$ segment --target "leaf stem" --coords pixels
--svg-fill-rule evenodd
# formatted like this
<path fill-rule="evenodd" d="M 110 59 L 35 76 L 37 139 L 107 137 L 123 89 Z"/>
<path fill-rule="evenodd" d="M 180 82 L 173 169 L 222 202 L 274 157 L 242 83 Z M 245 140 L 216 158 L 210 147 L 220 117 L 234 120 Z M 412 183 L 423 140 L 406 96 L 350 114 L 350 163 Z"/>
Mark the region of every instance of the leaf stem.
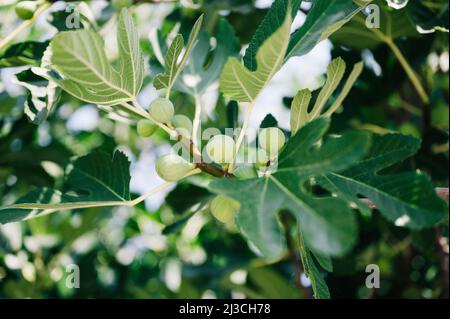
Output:
<path fill-rule="evenodd" d="M 168 99 L 170 98 L 171 90 L 171 86 L 169 87 L 167 87 L 166 92 L 165 98 Z"/>
<path fill-rule="evenodd" d="M 132 103 L 139 109 L 143 112 L 147 113 L 147 111 L 142 107 L 137 100 L 136 96 L 133 96 L 131 99 Z"/>
<path fill-rule="evenodd" d="M 40 216 L 56 211 L 61 211 L 66 210 L 87 208 L 100 207 L 109 207 L 120 206 L 133 207 L 142 202 L 149 197 L 167 188 L 176 183 L 177 182 L 167 182 L 160 185 L 139 197 L 133 200 L 125 201 L 116 201 L 94 202 L 85 202 L 79 203 L 75 202 L 71 203 L 49 204 L 33 203 L 25 203 L 15 204 L 4 207 L 0 207 L 0 209 L 31 209 L 44 210 L 47 212 L 44 214 L 40 214 Z M 203 171 L 197 168 L 191 171 L 180 179 L 180 180 L 188 177 L 202 172 Z M 25 218 L 29 219 L 35 216 L 34 215 L 27 218 Z"/>
<path fill-rule="evenodd" d="M 253 100 L 247 107 L 244 118 L 243 124 L 238 138 L 236 144 L 236 151 L 235 156 L 233 161 L 230 165 L 228 169 L 228 172 L 233 173 L 233 172 L 235 168 L 238 154 L 243 141 L 245 137 L 248 126 L 250 119 L 251 114 L 254 107 L 255 103 Z"/>
<path fill-rule="evenodd" d="M 199 144 L 198 143 L 198 131 L 200 127 L 201 117 L 202 106 L 201 102 L 201 98 L 197 95 L 195 95 L 195 113 L 193 123 L 192 139 L 195 145 Z"/>
<path fill-rule="evenodd" d="M 417 92 L 423 103 L 427 105 L 429 104 L 429 97 L 426 92 L 418 76 L 406 59 L 405 57 L 394 41 L 389 38 L 385 38 L 385 43 L 387 44 L 401 64 L 407 75 Z"/>
<path fill-rule="evenodd" d="M 24 21 L 14 30 L 6 37 L 2 40 L 0 42 L 0 52 L 5 47 L 15 38 L 27 28 L 32 25 L 41 14 L 49 8 L 52 4 L 52 3 L 48 2 L 44 3 L 37 9 L 32 18 Z"/>

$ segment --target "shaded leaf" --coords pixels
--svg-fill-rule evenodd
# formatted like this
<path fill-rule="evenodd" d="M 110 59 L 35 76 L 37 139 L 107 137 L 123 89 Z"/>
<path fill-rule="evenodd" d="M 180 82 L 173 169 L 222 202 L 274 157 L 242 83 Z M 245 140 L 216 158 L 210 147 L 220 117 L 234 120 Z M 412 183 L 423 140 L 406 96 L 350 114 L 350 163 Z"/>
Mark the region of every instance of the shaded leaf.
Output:
<path fill-rule="evenodd" d="M 25 113 L 33 124 L 40 124 L 45 120 L 56 105 L 59 99 L 60 94 L 60 90 L 54 82 L 50 82 L 34 73 L 29 69 L 16 74 L 17 79 L 16 83 L 25 87 L 28 91 L 27 99 L 25 102 Z"/>
<path fill-rule="evenodd" d="M 413 22 L 423 30 L 427 32 L 435 30 L 449 32 L 449 5 L 448 1 L 444 0 L 438 0 L 431 3 L 427 3 L 420 1 L 411 1 L 406 8 L 407 11 Z"/>
<path fill-rule="evenodd" d="M 260 126 L 260 128 L 266 128 L 273 127 L 277 127 L 278 123 L 278 122 L 272 114 L 268 114 L 263 120 Z"/>
<path fill-rule="evenodd" d="M 50 41 L 40 42 L 33 41 L 29 41 L 11 45 L 4 53 L 0 55 L 0 68 L 10 67 L 14 67 L 28 65 L 32 65 L 36 66 L 39 65 L 45 51 Z"/>
<path fill-rule="evenodd" d="M 309 53 L 319 41 L 324 39 L 324 32 L 326 36 L 330 36 L 332 32 L 337 30 L 341 21 L 348 21 L 354 14 L 360 10 L 360 7 L 351 0 L 335 0 L 331 1 L 327 0 L 315 0 L 304 24 L 297 30 L 293 34 L 290 41 L 286 56 L 287 59 L 293 56 L 300 56 Z"/>
<path fill-rule="evenodd" d="M 66 169 L 64 187 L 64 193 L 53 189 L 47 188 L 37 189 L 20 198 L 15 204 L 4 207 L 0 207 L 0 224 L 4 224 L 32 218 L 61 210 L 66 210 L 80 208 L 112 206 L 123 204 L 130 200 L 129 184 L 130 180 L 129 168 L 130 163 L 125 155 L 120 152 L 116 152 L 112 158 L 107 153 L 99 152 L 95 152 L 74 160 Z"/>
<path fill-rule="evenodd" d="M 210 185 L 210 189 L 215 192 L 227 195 L 241 202 L 241 208 L 237 215 L 237 222 L 241 231 L 261 252 L 265 257 L 276 257 L 280 255 L 284 247 L 284 239 L 277 222 L 277 213 L 284 208 L 291 211 L 298 220 L 308 246 L 318 252 L 328 255 L 341 255 L 352 247 L 356 239 L 356 226 L 355 217 L 346 202 L 336 198 L 328 197 L 317 198 L 307 191 L 305 184 L 311 176 L 322 175 L 326 172 L 343 170 L 364 155 L 370 143 L 369 134 L 352 132 L 346 134 L 339 138 L 327 139 L 319 148 L 316 144 L 323 136 L 327 130 L 329 123 L 328 119 L 322 118 L 308 124 L 291 139 L 279 157 L 278 170 L 271 175 L 256 179 L 240 180 L 215 180 Z"/>
<path fill-rule="evenodd" d="M 230 56 L 236 56 L 239 52 L 239 41 L 235 36 L 231 25 L 225 19 L 221 19 L 219 23 L 216 38 L 217 47 L 211 52 L 210 51 L 210 45 L 211 39 L 207 32 L 200 32 L 197 43 L 192 50 L 191 57 L 187 65 L 176 83 L 176 88 L 185 93 L 193 95 L 201 95 L 208 90 L 210 86 L 217 82 L 225 64 Z"/>
<path fill-rule="evenodd" d="M 72 31 L 78 29 L 90 28 L 90 22 L 88 18 L 82 13 L 77 5 L 73 4 L 67 4 L 66 9 L 54 11 L 49 13 L 48 19 L 49 23 L 53 26 L 59 31 Z"/>
<path fill-rule="evenodd" d="M 404 160 L 416 153 L 420 145 L 420 141 L 412 137 L 399 134 L 375 135 L 371 149 L 366 157 L 358 161 L 350 168 L 340 173 L 330 173 L 319 179 L 321 185 L 345 200 L 357 203 L 360 208 L 367 211 L 367 207 L 358 197 L 363 196 L 371 200 L 388 220 L 397 224 L 414 229 L 419 229 L 434 226 L 448 216 L 448 205 L 438 197 L 429 178 L 421 172 L 408 172 L 385 175 L 380 172 L 384 169 Z"/>
<path fill-rule="evenodd" d="M 299 241 L 299 245 L 301 260 L 303 267 L 304 272 L 306 276 L 310 279 L 313 292 L 314 298 L 319 299 L 330 299 L 330 293 L 327 285 L 324 279 L 313 258 L 312 252 L 306 247 L 302 233 L 300 230 Z M 325 258 L 320 261 L 325 262 Z"/>
<path fill-rule="evenodd" d="M 245 53 L 243 60 L 246 67 L 251 71 L 255 71 L 257 68 L 257 62 L 256 58 L 258 50 L 267 39 L 281 27 L 284 20 L 289 9 L 291 13 L 291 18 L 293 21 L 300 7 L 302 0 L 275 0 L 268 12 L 254 34 Z M 291 8 L 287 7 L 290 2 Z"/>
<path fill-rule="evenodd" d="M 367 16 L 362 12 L 357 14 L 354 18 L 331 37 L 333 42 L 348 47 L 362 50 L 365 49 L 372 49 L 387 41 L 392 41 L 402 37 L 413 37 L 419 35 L 414 26 L 406 14 L 401 10 L 390 10 L 386 8 L 386 4 L 381 2 L 376 3 L 380 9 L 380 28 L 368 28 L 366 25 Z"/>

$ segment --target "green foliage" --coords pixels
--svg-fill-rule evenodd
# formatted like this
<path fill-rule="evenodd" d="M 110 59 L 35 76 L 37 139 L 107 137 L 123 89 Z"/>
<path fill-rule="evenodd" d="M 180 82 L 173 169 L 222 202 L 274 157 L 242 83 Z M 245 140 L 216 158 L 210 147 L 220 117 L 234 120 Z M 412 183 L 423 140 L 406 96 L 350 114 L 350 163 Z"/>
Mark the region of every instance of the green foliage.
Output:
<path fill-rule="evenodd" d="M 256 71 L 257 67 L 257 53 L 262 44 L 274 33 L 282 26 L 282 23 L 285 19 L 287 12 L 291 12 L 291 19 L 294 19 L 302 1 L 298 0 L 276 0 L 271 7 L 264 19 L 258 27 L 250 42 L 249 46 L 246 51 L 243 59 L 244 61 L 244 65 L 251 71 Z"/>
<path fill-rule="evenodd" d="M 183 69 L 195 45 L 203 20 L 203 16 L 200 16 L 196 22 L 190 34 L 186 47 L 184 48 L 184 42 L 182 35 L 177 35 L 170 46 L 165 58 L 165 72 L 161 74 L 157 75 L 154 81 L 154 85 L 156 89 L 161 89 L 165 88 L 169 93 Z M 184 52 L 181 58 L 179 57 L 184 49 Z"/>
<path fill-rule="evenodd" d="M 56 105 L 60 95 L 60 90 L 56 84 L 48 81 L 38 76 L 29 69 L 16 74 L 17 83 L 25 87 L 29 92 L 27 99 L 24 105 L 24 112 L 33 124 L 41 124 L 48 116 Z"/>
<path fill-rule="evenodd" d="M 416 30 L 409 17 L 399 10 L 389 10 L 384 3 L 378 1 L 380 15 L 379 28 L 374 27 L 370 28 L 366 28 L 366 16 L 362 13 L 358 14 L 336 34 L 332 38 L 334 41 L 347 47 L 362 49 L 373 48 L 387 41 L 392 41 L 401 37 L 413 37 L 418 35 Z"/>
<path fill-rule="evenodd" d="M 327 174 L 319 183 L 343 198 L 357 203 L 362 210 L 367 210 L 358 198 L 359 194 L 371 200 L 385 217 L 389 220 L 414 229 L 420 229 L 437 224 L 446 218 L 448 209 L 447 204 L 437 197 L 434 189 L 428 177 L 421 172 L 401 172 L 397 174 L 379 174 L 385 169 L 415 154 L 420 146 L 420 142 L 415 138 L 398 134 L 391 134 L 382 136 L 374 136 L 371 149 L 365 158 L 358 161 L 350 168 L 340 173 Z"/>
<path fill-rule="evenodd" d="M 292 35 L 286 57 L 299 56 L 306 54 L 321 40 L 330 35 L 339 28 L 341 21 L 345 21 L 361 9 L 351 0 L 338 0 L 334 1 L 320 0 L 316 0 L 302 27 L 295 31 Z"/>
<path fill-rule="evenodd" d="M 352 247 L 356 240 L 356 225 L 354 215 L 345 202 L 332 197 L 316 198 L 308 191 L 305 184 L 311 177 L 323 175 L 329 172 L 337 172 L 346 168 L 363 156 L 367 149 L 370 139 L 368 134 L 352 132 L 344 135 L 340 138 L 326 140 L 319 148 L 315 146 L 328 129 L 329 121 L 321 119 L 313 122 L 297 133 L 289 142 L 279 158 L 278 169 L 274 174 L 262 178 L 245 180 L 219 180 L 211 183 L 210 187 L 213 191 L 233 197 L 241 203 L 241 208 L 237 216 L 237 221 L 242 232 L 258 249 L 265 256 L 269 258 L 278 257 L 283 250 L 284 240 L 276 220 L 276 214 L 282 209 L 287 209 L 293 213 L 298 220 L 308 246 L 321 253 L 335 256 L 344 254 Z"/>
<path fill-rule="evenodd" d="M 12 45 L 2 54 L 0 56 L 0 68 L 20 66 L 27 65 L 38 65 L 49 43 L 48 41 L 44 42 L 28 41 Z"/>
<path fill-rule="evenodd" d="M 290 118 L 291 131 L 295 134 L 298 130 L 309 122 L 317 118 L 323 114 L 326 116 L 330 116 L 339 109 L 345 99 L 361 73 L 363 69 L 363 63 L 357 63 L 350 74 L 341 92 L 331 106 L 323 113 L 324 108 L 340 84 L 344 76 L 346 65 L 344 61 L 340 58 L 337 58 L 330 63 L 327 70 L 327 79 L 316 100 L 314 105 L 310 111 L 309 107 L 312 96 L 311 91 L 307 89 L 300 90 L 294 98 L 291 107 L 291 120 Z"/>
<path fill-rule="evenodd" d="M 182 2 L 158 5 L 127 1 L 106 2 L 100 13 L 88 2 L 60 3 L 57 11 L 37 10 L 35 16 L 47 19 L 11 21 L 14 6 L 0 4 L 0 18 L 8 27 L 0 26 L 0 62 L 0 225 L 0 245 L 0 298 L 69 298 L 116 297 L 139 298 L 229 298 L 242 295 L 248 298 L 300 298 L 439 297 L 448 294 L 442 267 L 448 240 L 448 205 L 443 199 L 448 181 L 448 55 L 448 2 L 411 1 L 400 11 L 387 6 L 385 1 L 317 0 L 275 0 L 269 9 L 260 9 L 250 0 Z M 318 48 L 318 56 L 306 58 L 311 67 L 324 68 L 329 53 L 333 58 L 324 75 L 311 79 L 310 68 L 288 70 L 268 84 L 291 57 L 304 56 L 325 39 L 331 39 L 333 49 Z M 68 257 L 83 270 L 81 289 L 66 288 L 64 269 Z M 369 290 L 364 283 L 367 264 L 378 264 L 382 274 L 382 290 Z M 368 3 L 381 8 L 380 28 L 366 28 Z M 263 119 L 253 141 L 246 141 L 255 106 L 259 107 L 257 116 Z M 305 22 L 294 31 L 291 23 L 301 14 L 305 14 Z M 207 141 L 201 139 L 209 126 L 216 128 Z M 98 119 L 96 111 L 85 102 L 99 107 L 103 116 Z M 115 28 L 117 40 L 110 45 L 110 32 Z M 288 65 L 294 68 L 300 59 L 292 59 Z M 355 65 L 347 73 L 347 62 Z M 310 280 L 305 286 L 302 274 Z M 167 156 L 170 143 L 174 150 Z"/>
<path fill-rule="evenodd" d="M 43 69 L 34 69 L 35 73 L 57 83 L 61 88 L 77 98 L 86 102 L 102 105 L 113 105 L 120 104 L 135 98 L 142 85 L 144 70 L 144 64 L 138 41 L 137 32 L 128 13 L 125 9 L 121 14 L 118 31 L 118 41 L 120 56 L 120 67 L 118 71 L 109 63 L 105 53 L 103 39 L 93 30 L 82 30 L 58 33 L 51 42 L 43 67 L 49 67 L 58 72 L 63 78 L 55 76 L 50 72 Z"/>
<path fill-rule="evenodd" d="M 412 2 L 407 8 L 409 16 L 414 23 L 421 28 L 426 31 L 434 30 L 448 33 L 449 29 L 449 5 L 447 1 L 439 0 L 435 3 L 431 3 L 416 1 Z"/>
<path fill-rule="evenodd" d="M 230 24 L 226 20 L 221 19 L 218 25 L 218 30 L 215 38 L 217 45 L 213 52 L 213 57 L 209 56 L 211 37 L 205 32 L 200 32 L 197 42 L 192 50 L 191 57 L 188 67 L 184 69 L 179 79 L 175 84 L 176 88 L 185 93 L 195 96 L 199 96 L 205 93 L 219 78 L 225 64 L 230 56 L 236 56 L 239 50 L 239 43 Z"/>
<path fill-rule="evenodd" d="M 74 160 L 66 167 L 64 187 L 65 192 L 47 188 L 33 190 L 19 199 L 16 204 L 0 208 L 0 224 L 8 223 L 27 219 L 51 213 L 56 211 L 103 206 L 111 206 L 124 204 L 130 200 L 129 184 L 130 180 L 129 169 L 130 163 L 124 154 L 120 152 L 116 152 L 113 157 L 105 153 L 96 152 Z M 117 174 L 111 174 L 111 172 L 117 172 Z"/>
<path fill-rule="evenodd" d="M 286 53 L 292 20 L 289 9 L 283 23 L 279 29 L 265 41 L 259 49 L 256 56 L 256 60 L 258 67 L 255 71 L 251 71 L 241 64 L 238 59 L 232 57 L 228 61 L 224 68 L 220 81 L 220 86 L 221 90 L 225 96 L 237 101 L 244 102 L 254 102 L 256 98 L 283 64 L 285 53 Z"/>

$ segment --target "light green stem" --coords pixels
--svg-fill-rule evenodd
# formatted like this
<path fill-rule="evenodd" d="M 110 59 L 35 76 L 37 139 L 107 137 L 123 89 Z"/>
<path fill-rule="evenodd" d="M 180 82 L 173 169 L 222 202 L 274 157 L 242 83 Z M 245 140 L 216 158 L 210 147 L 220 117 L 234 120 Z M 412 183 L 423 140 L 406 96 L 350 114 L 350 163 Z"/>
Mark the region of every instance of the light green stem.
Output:
<path fill-rule="evenodd" d="M 52 5 L 52 3 L 45 2 L 47 3 L 44 3 L 37 9 L 32 18 L 24 21 L 4 39 L 0 41 L 0 52 L 13 40 L 21 33 L 35 22 L 38 17 Z"/>
<path fill-rule="evenodd" d="M 418 94 L 423 103 L 427 105 L 429 104 L 429 97 L 426 92 L 418 76 L 412 68 L 401 51 L 392 39 L 387 38 L 385 41 L 399 61 Z"/>
<path fill-rule="evenodd" d="M 238 154 L 243 141 L 245 137 L 248 126 L 250 119 L 251 114 L 255 104 L 254 100 L 247 106 L 247 110 L 246 110 L 242 128 L 239 136 L 236 143 L 236 151 L 233 162 L 229 164 L 228 172 L 233 173 L 233 172 L 235 168 Z"/>

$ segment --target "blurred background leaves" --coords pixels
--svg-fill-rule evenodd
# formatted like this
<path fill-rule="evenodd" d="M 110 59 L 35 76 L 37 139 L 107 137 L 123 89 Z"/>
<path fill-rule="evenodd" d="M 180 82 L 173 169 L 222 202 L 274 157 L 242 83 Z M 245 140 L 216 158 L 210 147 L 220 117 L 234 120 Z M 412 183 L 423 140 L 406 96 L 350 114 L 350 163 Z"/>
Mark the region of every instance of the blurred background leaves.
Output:
<path fill-rule="evenodd" d="M 72 297 L 127 298 L 298 298 L 304 296 L 295 286 L 295 270 L 288 257 L 277 260 L 264 260 L 239 234 L 234 225 L 223 225 L 211 216 L 208 205 L 211 195 L 203 186 L 204 181 L 193 178 L 180 184 L 166 194 L 161 194 L 134 208 L 94 208 L 54 214 L 25 222 L 0 226 L 0 298 L 68 298 Z M 409 169 L 420 169 L 431 175 L 436 186 L 448 187 L 448 124 L 449 76 L 448 33 L 441 31 L 448 27 L 448 1 L 411 1 L 403 10 L 393 10 L 380 0 L 383 16 L 394 15 L 393 21 L 403 27 L 392 26 L 392 38 L 420 79 L 430 98 L 429 104 L 422 103 L 391 48 L 352 21 L 328 40 L 320 43 L 306 56 L 292 58 L 277 75 L 259 99 L 252 125 L 256 128 L 269 113 L 282 129 L 289 128 L 289 103 L 299 88 L 317 89 L 324 82 L 326 67 L 333 57 L 341 56 L 350 65 L 363 60 L 366 68 L 338 115 L 334 117 L 331 129 L 334 133 L 352 127 L 379 133 L 394 131 L 421 137 L 423 141 L 418 155 L 402 164 Z M 57 31 L 65 29 L 66 3 L 60 2 L 17 39 L 17 43 L 0 53 L 0 203 L 5 206 L 35 187 L 59 187 L 62 181 L 63 169 L 71 157 L 84 155 L 99 148 L 110 153 L 120 148 L 131 160 L 131 193 L 138 195 L 161 183 L 153 168 L 156 158 L 167 151 L 166 136 L 158 132 L 149 139 L 139 138 L 129 123 L 111 120 L 91 105 L 85 105 L 65 93 L 40 126 L 33 125 L 24 113 L 29 101 L 27 90 L 14 82 L 15 75 L 38 63 L 46 43 Z M 448 295 L 448 225 L 429 230 L 416 232 L 389 224 L 378 212 L 358 216 L 360 232 L 358 246 L 345 257 L 333 259 L 334 272 L 327 275 L 327 280 L 333 298 L 436 298 Z M 196 18 L 205 12 L 205 29 L 215 37 L 226 19 L 242 45 L 247 44 L 266 13 L 271 0 L 203 0 L 160 4 L 138 3 L 135 11 L 141 42 L 150 67 L 155 55 L 149 41 L 156 27 L 165 38 L 177 26 L 182 34 L 188 34 Z M 69 3 L 83 18 L 81 27 L 96 28 L 104 37 L 110 58 L 116 58 L 115 29 L 115 8 L 105 0 Z M 223 129 L 236 121 L 236 107 L 228 106 L 214 86 L 203 95 L 206 125 Z M 20 22 L 15 18 L 12 0 L 0 3 L 0 38 L 4 38 Z M 382 274 L 380 290 L 369 290 L 365 286 L 367 264 L 378 264 Z M 81 270 L 80 289 L 68 289 L 65 283 L 67 276 L 66 265 L 77 264 Z M 178 113 L 192 115 L 194 111 L 193 99 L 179 93 L 173 98 Z M 158 95 L 147 76 L 139 100 L 145 107 Z M 297 24 L 301 24 L 312 5 L 306 1 L 302 4 Z M 212 51 L 198 63 L 207 63 L 216 52 Z M 303 275 L 300 282 L 310 290 L 310 281 Z M 202 45 L 208 46 L 206 33 Z"/>

